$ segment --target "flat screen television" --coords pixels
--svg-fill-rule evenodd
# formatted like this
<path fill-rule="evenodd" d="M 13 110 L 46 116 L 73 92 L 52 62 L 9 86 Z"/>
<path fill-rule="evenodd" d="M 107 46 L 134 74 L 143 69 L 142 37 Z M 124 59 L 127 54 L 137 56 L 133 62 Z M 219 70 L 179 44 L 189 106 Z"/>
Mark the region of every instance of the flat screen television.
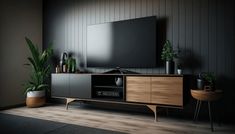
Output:
<path fill-rule="evenodd" d="M 156 33 L 156 16 L 140 18 L 135 19 L 113 22 L 94 25 L 89 25 L 87 28 L 87 50 L 86 54 L 87 60 L 87 67 L 113 68 L 151 68 L 156 67 L 157 60 Z"/>

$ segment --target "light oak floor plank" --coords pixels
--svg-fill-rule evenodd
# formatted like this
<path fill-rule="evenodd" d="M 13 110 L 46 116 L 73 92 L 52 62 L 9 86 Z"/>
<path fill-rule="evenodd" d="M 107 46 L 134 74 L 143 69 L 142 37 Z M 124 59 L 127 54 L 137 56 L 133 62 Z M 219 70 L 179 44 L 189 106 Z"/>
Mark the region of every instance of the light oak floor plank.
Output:
<path fill-rule="evenodd" d="M 154 123 L 154 117 L 149 115 L 130 112 L 119 112 L 115 111 L 98 109 L 82 107 L 78 105 L 74 105 L 70 106 L 68 110 L 65 109 L 65 105 L 48 105 L 48 106 L 37 108 L 31 108 L 23 107 L 10 109 L 8 110 L 0 111 L 0 113 L 4 113 L 22 116 L 53 121 L 71 124 L 90 127 L 103 129 L 122 132 L 129 133 L 138 134 L 136 133 L 143 134 L 154 134 L 152 133 L 161 134 L 211 134 L 210 127 L 210 122 L 199 122 L 195 123 L 191 120 L 180 119 L 176 119 L 171 117 L 165 117 L 159 116 L 159 121 Z M 218 126 L 218 124 L 214 123 L 215 132 L 212 133 L 225 134 L 235 134 L 235 127 L 231 125 L 224 125 Z"/>

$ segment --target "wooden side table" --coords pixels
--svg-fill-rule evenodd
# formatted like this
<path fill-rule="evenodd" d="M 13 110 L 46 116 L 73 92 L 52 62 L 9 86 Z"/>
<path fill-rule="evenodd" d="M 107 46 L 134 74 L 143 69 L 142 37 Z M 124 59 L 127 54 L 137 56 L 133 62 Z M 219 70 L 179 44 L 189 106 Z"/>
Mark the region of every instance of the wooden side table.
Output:
<path fill-rule="evenodd" d="M 213 121 L 211 113 L 211 102 L 214 101 L 219 100 L 222 96 L 223 92 L 222 90 L 208 91 L 203 90 L 199 89 L 191 89 L 191 94 L 193 98 L 197 100 L 196 108 L 194 114 L 194 119 L 192 120 L 196 121 L 197 120 L 201 105 L 202 102 L 204 101 L 208 103 L 209 117 L 210 119 L 211 129 L 212 133 L 214 130 L 213 125 Z"/>

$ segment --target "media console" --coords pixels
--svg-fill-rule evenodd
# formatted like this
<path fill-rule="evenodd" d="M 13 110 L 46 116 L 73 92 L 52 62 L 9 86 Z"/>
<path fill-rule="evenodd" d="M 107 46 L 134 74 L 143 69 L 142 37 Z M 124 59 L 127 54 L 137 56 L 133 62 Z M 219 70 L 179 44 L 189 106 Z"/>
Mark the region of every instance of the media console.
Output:
<path fill-rule="evenodd" d="M 68 104 L 74 100 L 85 101 L 91 101 L 111 103 L 116 103 L 136 105 L 145 105 L 151 109 L 154 113 L 155 117 L 155 121 L 157 121 L 157 107 L 164 107 L 183 108 L 184 104 L 184 75 L 176 75 L 154 74 L 66 74 L 62 73 L 60 74 L 52 74 L 51 86 L 51 94 L 52 98 L 62 98 L 66 99 L 66 108 L 68 108 Z"/>

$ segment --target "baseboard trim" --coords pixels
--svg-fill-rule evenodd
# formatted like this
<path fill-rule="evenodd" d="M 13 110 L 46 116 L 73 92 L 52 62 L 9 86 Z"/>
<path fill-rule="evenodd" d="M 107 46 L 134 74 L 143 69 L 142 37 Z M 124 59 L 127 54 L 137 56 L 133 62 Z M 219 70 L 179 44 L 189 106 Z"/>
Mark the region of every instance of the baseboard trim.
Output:
<path fill-rule="evenodd" d="M 18 104 L 12 105 L 1 107 L 0 106 L 0 110 L 5 110 L 19 107 L 26 106 L 26 104 L 25 103 L 22 103 Z"/>

